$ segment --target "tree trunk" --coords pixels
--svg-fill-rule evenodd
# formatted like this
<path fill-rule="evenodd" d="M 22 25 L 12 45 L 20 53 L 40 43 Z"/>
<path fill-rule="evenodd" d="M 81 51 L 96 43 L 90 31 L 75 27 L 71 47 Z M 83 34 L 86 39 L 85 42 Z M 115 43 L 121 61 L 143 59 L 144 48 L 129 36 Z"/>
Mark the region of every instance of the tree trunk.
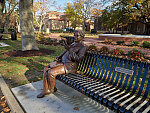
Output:
<path fill-rule="evenodd" d="M 124 32 L 124 26 L 122 26 L 122 35 Z"/>
<path fill-rule="evenodd" d="M 6 12 L 8 11 L 5 11 L 5 17 L 4 30 L 5 33 L 8 33 L 9 23 L 10 21 L 9 20 L 10 16 L 14 10 L 14 9 L 18 3 L 16 3 L 16 5 L 15 3 L 13 7 L 10 11 L 10 8 L 8 14 Z M 9 5 L 10 5 L 10 4 L 9 3 Z M 5 7 L 6 9 L 6 6 Z"/>
<path fill-rule="evenodd" d="M 5 0 L 0 0 L 0 28 L 2 28 L 2 21 L 3 13 L 5 2 Z"/>
<path fill-rule="evenodd" d="M 117 25 L 115 26 L 116 32 L 117 34 L 118 29 Z"/>
<path fill-rule="evenodd" d="M 17 22 L 16 20 L 17 26 L 17 32 L 21 33 L 20 32 L 20 22 Z"/>
<path fill-rule="evenodd" d="M 22 47 L 22 51 L 31 50 L 39 50 L 39 48 L 37 46 L 34 33 L 33 20 L 33 15 L 32 11 L 33 7 L 33 0 L 20 0 L 19 3 L 19 13 L 20 23 L 21 33 Z"/>
<path fill-rule="evenodd" d="M 4 33 L 8 33 L 8 29 L 9 21 L 9 16 L 6 16 L 5 19 L 4 29 Z"/>
<path fill-rule="evenodd" d="M 84 19 L 83 26 L 82 30 L 85 31 L 85 23 L 86 25 L 85 21 Z"/>
<path fill-rule="evenodd" d="M 39 30 L 40 34 L 42 30 L 42 24 L 44 23 L 40 22 Z"/>

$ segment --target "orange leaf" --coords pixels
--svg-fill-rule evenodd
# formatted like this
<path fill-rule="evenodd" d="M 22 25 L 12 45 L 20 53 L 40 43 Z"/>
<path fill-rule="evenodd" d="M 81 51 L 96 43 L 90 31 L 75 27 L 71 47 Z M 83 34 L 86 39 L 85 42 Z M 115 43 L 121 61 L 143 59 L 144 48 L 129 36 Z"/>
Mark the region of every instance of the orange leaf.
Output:
<path fill-rule="evenodd" d="M 0 100 L 5 100 L 5 96 L 4 96 L 0 98 L 2 99 Z"/>
<path fill-rule="evenodd" d="M 5 112 L 9 112 L 11 110 L 9 109 L 11 108 L 7 107 L 2 110 Z"/>
<path fill-rule="evenodd" d="M 7 106 L 5 101 L 1 103 L 0 106 L 2 106 L 4 108 Z"/>
<path fill-rule="evenodd" d="M 74 107 L 74 110 L 79 110 L 79 108 L 78 107 Z"/>

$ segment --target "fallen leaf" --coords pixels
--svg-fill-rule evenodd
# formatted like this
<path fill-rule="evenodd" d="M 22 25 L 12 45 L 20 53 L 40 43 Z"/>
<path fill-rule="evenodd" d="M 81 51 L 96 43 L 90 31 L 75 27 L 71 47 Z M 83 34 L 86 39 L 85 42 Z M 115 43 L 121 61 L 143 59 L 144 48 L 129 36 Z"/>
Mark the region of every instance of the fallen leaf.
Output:
<path fill-rule="evenodd" d="M 0 106 L 2 106 L 4 108 L 7 106 L 5 101 L 1 103 Z"/>
<path fill-rule="evenodd" d="M 74 110 L 79 110 L 79 108 L 78 107 L 74 107 Z"/>
<path fill-rule="evenodd" d="M 143 103 L 143 101 L 138 101 L 139 104 Z"/>
<path fill-rule="evenodd" d="M 1 100 L 5 100 L 5 96 L 3 96 L 2 95 Z"/>
<path fill-rule="evenodd" d="M 76 99 L 78 97 L 74 96 L 73 95 L 73 99 Z"/>
<path fill-rule="evenodd" d="M 5 112 L 9 112 L 11 110 L 9 109 L 11 108 L 7 107 L 2 110 Z"/>

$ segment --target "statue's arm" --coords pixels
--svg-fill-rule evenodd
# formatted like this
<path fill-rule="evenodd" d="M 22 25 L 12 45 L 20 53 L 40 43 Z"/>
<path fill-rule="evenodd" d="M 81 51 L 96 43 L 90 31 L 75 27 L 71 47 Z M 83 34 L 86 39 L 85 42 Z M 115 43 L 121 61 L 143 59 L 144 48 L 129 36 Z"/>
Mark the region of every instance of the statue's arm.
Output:
<path fill-rule="evenodd" d="M 74 61 L 78 62 L 83 58 L 85 54 L 87 49 L 85 45 L 84 47 L 80 48 L 79 52 L 78 53 L 74 53 L 76 52 L 70 50 L 69 52 L 71 56 L 71 59 Z"/>
<path fill-rule="evenodd" d="M 66 49 L 65 51 L 55 58 L 60 59 L 64 56 L 63 55 L 68 51 Z"/>

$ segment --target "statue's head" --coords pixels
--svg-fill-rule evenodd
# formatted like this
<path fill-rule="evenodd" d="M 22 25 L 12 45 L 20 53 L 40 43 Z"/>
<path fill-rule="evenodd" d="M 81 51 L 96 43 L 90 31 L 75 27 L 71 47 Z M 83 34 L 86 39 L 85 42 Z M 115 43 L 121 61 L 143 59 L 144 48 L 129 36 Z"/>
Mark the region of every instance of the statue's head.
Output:
<path fill-rule="evenodd" d="M 82 41 L 85 35 L 83 31 L 81 30 L 75 30 L 74 34 L 75 38 L 75 40 L 74 38 L 75 42 L 79 42 Z"/>

